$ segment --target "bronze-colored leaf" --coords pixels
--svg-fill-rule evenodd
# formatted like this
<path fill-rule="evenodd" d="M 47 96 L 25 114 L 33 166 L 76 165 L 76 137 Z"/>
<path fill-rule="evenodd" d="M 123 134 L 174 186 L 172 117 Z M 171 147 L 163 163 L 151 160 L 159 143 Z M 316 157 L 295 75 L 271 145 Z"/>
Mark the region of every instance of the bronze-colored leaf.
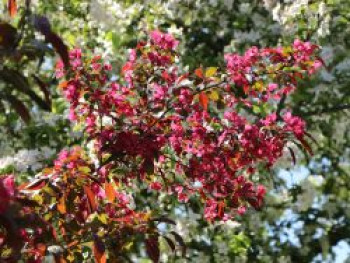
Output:
<path fill-rule="evenodd" d="M 66 214 L 67 210 L 65 202 L 66 199 L 64 195 L 58 200 L 57 206 L 57 210 L 62 214 Z"/>
<path fill-rule="evenodd" d="M 27 125 L 29 123 L 31 119 L 29 111 L 22 101 L 21 101 L 14 96 L 10 94 L 5 94 L 7 95 L 4 95 L 5 100 L 7 100 L 11 106 L 21 118 Z"/>
<path fill-rule="evenodd" d="M 67 68 L 70 66 L 69 59 L 68 47 L 64 44 L 63 40 L 56 34 L 54 33 L 52 33 L 47 36 L 46 37 L 47 41 L 52 44 L 52 45 L 56 51 L 60 56 L 66 68 Z"/>
<path fill-rule="evenodd" d="M 23 187 L 23 190 L 39 190 L 43 188 L 47 184 L 48 180 L 49 179 L 36 179 L 38 180 L 34 180 L 28 184 Z"/>
<path fill-rule="evenodd" d="M 16 0 L 8 0 L 8 11 L 10 16 L 13 17 L 17 14 L 17 4 Z"/>
<path fill-rule="evenodd" d="M 96 202 L 95 195 L 92 190 L 91 190 L 89 186 L 84 186 L 84 191 L 86 194 L 89 201 L 90 207 L 92 212 L 95 212 L 97 210 L 97 206 Z"/>
<path fill-rule="evenodd" d="M 17 33 L 17 29 L 11 25 L 7 23 L 3 22 L 0 22 L 0 48 L 6 48 L 4 49 L 14 48 L 17 41 L 16 41 L 18 36 Z"/>
<path fill-rule="evenodd" d="M 14 89 L 24 94 L 25 94 L 35 102 L 38 106 L 44 110 L 50 110 L 50 106 L 39 96 L 32 90 L 29 83 L 27 78 L 20 72 L 16 70 L 7 68 L 8 67 L 4 67 L 0 72 L 0 78 L 4 80 L 7 83 L 11 84 Z"/>
<path fill-rule="evenodd" d="M 204 110 L 207 111 L 208 105 L 209 100 L 208 99 L 207 94 L 206 96 L 205 92 L 201 92 L 199 95 L 199 101 Z"/>
<path fill-rule="evenodd" d="M 48 88 L 48 85 L 39 78 L 38 76 L 34 75 L 33 76 L 34 80 L 36 81 L 40 89 L 43 93 L 45 98 L 45 102 L 50 106 L 51 109 L 51 97 L 50 92 Z"/>
<path fill-rule="evenodd" d="M 70 64 L 69 61 L 69 55 L 68 48 L 64 43 L 62 39 L 55 33 L 51 31 L 51 26 L 48 19 L 46 17 L 42 16 L 36 16 L 35 19 L 34 23 L 37 30 L 39 31 L 45 36 L 46 42 L 50 43 L 54 48 L 55 50 L 60 56 L 66 68 L 68 68 Z"/>
<path fill-rule="evenodd" d="M 148 238 L 147 238 L 145 242 L 147 255 L 149 256 L 151 260 L 155 263 L 159 262 L 160 255 L 159 244 L 158 236 L 153 236 Z"/>
<path fill-rule="evenodd" d="M 306 151 L 311 155 L 313 155 L 313 152 L 311 147 L 307 141 L 302 138 L 299 138 L 299 140 Z"/>
<path fill-rule="evenodd" d="M 105 185 L 105 192 L 108 200 L 112 203 L 115 199 L 116 195 L 115 197 L 115 193 L 112 183 L 106 182 Z"/>
<path fill-rule="evenodd" d="M 203 78 L 203 69 L 202 68 L 198 68 L 194 71 L 196 76 L 200 78 Z"/>
<path fill-rule="evenodd" d="M 105 263 L 107 262 L 106 258 L 106 254 L 105 251 L 101 245 L 99 244 L 100 240 L 95 240 L 93 246 L 93 253 L 95 258 L 95 262 L 98 263 Z"/>

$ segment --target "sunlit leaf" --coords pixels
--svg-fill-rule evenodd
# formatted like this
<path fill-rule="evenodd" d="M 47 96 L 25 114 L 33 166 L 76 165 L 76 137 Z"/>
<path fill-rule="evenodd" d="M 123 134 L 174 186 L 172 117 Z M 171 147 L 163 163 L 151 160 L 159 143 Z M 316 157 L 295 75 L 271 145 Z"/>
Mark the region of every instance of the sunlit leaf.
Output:
<path fill-rule="evenodd" d="M 57 205 L 57 209 L 61 214 L 65 214 L 67 212 L 66 207 L 65 200 L 65 196 L 62 196 L 58 201 Z"/>
<path fill-rule="evenodd" d="M 217 101 L 218 101 L 220 97 L 218 91 L 216 90 L 212 90 L 209 94 L 208 96 L 211 100 L 216 102 Z"/>
<path fill-rule="evenodd" d="M 97 206 L 95 198 L 95 194 L 93 192 L 90 188 L 89 186 L 85 186 L 83 187 L 89 201 L 90 207 L 92 212 L 96 211 L 97 210 Z"/>
<path fill-rule="evenodd" d="M 206 69 L 205 73 L 205 77 L 208 78 L 209 78 L 215 75 L 217 71 L 217 67 L 210 67 Z"/>
<path fill-rule="evenodd" d="M 13 17 L 17 14 L 17 4 L 16 0 L 8 0 L 8 11 L 10 16 Z"/>
<path fill-rule="evenodd" d="M 208 107 L 208 103 L 209 101 L 207 96 L 205 92 L 201 92 L 199 95 L 199 100 L 200 104 L 203 108 L 206 111 Z"/>
<path fill-rule="evenodd" d="M 113 187 L 112 183 L 106 182 L 105 185 L 105 190 L 107 198 L 110 202 L 113 202 L 114 201 L 116 196 L 115 195 L 114 187 Z"/>
<path fill-rule="evenodd" d="M 197 68 L 195 71 L 195 75 L 200 78 L 203 78 L 203 69 L 201 68 Z"/>
<path fill-rule="evenodd" d="M 95 241 L 93 245 L 93 252 L 95 260 L 96 263 L 106 263 L 107 261 L 106 254 L 104 249 L 99 243 L 98 245 L 98 241 Z"/>

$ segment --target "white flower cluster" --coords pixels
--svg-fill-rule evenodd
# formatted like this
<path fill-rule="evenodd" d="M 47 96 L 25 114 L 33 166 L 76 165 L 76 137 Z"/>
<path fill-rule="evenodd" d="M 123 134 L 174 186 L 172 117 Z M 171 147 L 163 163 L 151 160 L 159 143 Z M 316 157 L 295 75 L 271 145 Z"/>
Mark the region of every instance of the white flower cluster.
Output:
<path fill-rule="evenodd" d="M 345 74 L 350 75 L 350 58 L 347 58 L 345 59 L 338 64 L 335 68 L 338 73 L 347 73 Z"/>
<path fill-rule="evenodd" d="M 316 32 L 319 37 L 324 37 L 330 34 L 330 28 L 331 20 L 330 11 L 325 2 L 320 1 L 318 8 L 314 9 L 310 8 L 310 0 L 300 0 L 286 1 L 282 4 L 275 0 L 264 0 L 264 4 L 265 8 L 271 12 L 274 20 L 283 25 L 285 34 L 293 34 L 298 27 L 295 26 L 295 22 L 289 23 L 291 21 L 295 18 L 301 15 L 306 16 L 310 24 L 314 21 L 319 20 L 318 25 Z"/>
<path fill-rule="evenodd" d="M 317 196 L 317 188 L 321 186 L 324 180 L 322 176 L 316 176 L 318 175 L 314 176 L 310 176 L 305 179 L 301 184 L 302 190 L 302 194 L 298 195 L 297 201 L 296 203 L 295 210 L 299 212 L 305 211 L 314 204 L 316 200 L 315 199 Z"/>
<path fill-rule="evenodd" d="M 261 37 L 260 33 L 257 31 L 251 30 L 247 32 L 237 31 L 235 31 L 234 36 L 237 41 L 242 42 L 257 42 Z"/>
<path fill-rule="evenodd" d="M 139 13 L 143 7 L 143 4 L 138 3 L 134 3 L 129 6 L 124 5 L 116 1 L 108 0 L 92 0 L 90 4 L 90 10 L 91 10 L 90 14 L 93 21 L 91 22 L 97 21 L 102 27 L 109 28 L 114 28 L 118 23 L 118 30 L 123 32 L 127 28 L 124 26 L 120 27 L 120 25 L 128 25 L 131 19 L 135 13 Z"/>
<path fill-rule="evenodd" d="M 29 149 L 23 149 L 19 151 L 13 156 L 7 156 L 0 158 L 0 170 L 12 166 L 16 172 L 26 172 L 29 170 L 35 172 L 43 168 L 47 159 L 53 156 L 57 152 L 55 150 L 48 147 L 41 147 L 43 148 L 27 150 Z"/>

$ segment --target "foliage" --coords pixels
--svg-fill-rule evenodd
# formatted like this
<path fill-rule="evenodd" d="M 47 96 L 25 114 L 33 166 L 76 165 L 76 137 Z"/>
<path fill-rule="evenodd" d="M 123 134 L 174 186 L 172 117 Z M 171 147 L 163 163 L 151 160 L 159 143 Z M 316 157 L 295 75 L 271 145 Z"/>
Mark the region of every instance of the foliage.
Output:
<path fill-rule="evenodd" d="M 146 235 L 145 245 L 149 257 L 156 263 L 160 257 L 158 239 L 160 235 L 153 221 L 173 222 L 169 219 L 160 217 L 153 211 L 136 211 L 130 207 L 130 199 L 124 191 L 129 192 L 133 188 L 142 188 L 144 184 L 151 190 L 177 195 L 180 202 L 187 202 L 190 196 L 197 193 L 205 204 L 204 215 L 208 221 L 229 219 L 236 214 L 243 214 L 248 204 L 257 209 L 261 207 L 265 189 L 261 186 L 256 186 L 248 179 L 260 163 L 271 167 L 282 154 L 282 150 L 290 139 L 310 150 L 305 138 L 304 121 L 288 112 L 282 114 L 281 102 L 263 116 L 250 113 L 254 105 L 264 108 L 274 100 L 283 100 L 297 85 L 297 80 L 315 72 L 322 64 L 315 54 L 318 47 L 309 43 L 296 40 L 291 48 L 263 49 L 251 48 L 242 56 L 230 53 L 225 56 L 227 63 L 226 68 L 198 68 L 192 72 L 179 73 L 174 62 L 177 58 L 175 49 L 178 43 L 170 34 L 152 31 L 149 42 L 139 42 L 136 49 L 131 51 L 129 60 L 122 69 L 123 82 L 113 82 L 112 67 L 98 55 L 90 59 L 84 57 L 78 48 L 70 52 L 70 66 L 65 69 L 62 61 L 58 63 L 56 74 L 60 77 L 66 75 L 67 80 L 59 84 L 71 106 L 70 118 L 82 124 L 92 148 L 90 156 L 79 148 L 61 152 L 52 169 L 46 169 L 33 181 L 20 187 L 19 192 L 38 204 L 31 209 L 25 205 L 18 209 L 33 211 L 44 225 L 34 227 L 31 231 L 17 223 L 22 217 L 11 212 L 12 204 L 18 208 L 16 190 L 11 176 L 3 177 L 4 195 L 0 201 L 11 204 L 2 207 L 1 216 L 3 222 L 2 257 L 15 259 L 22 246 L 26 247 L 22 256 L 40 260 L 52 245 L 59 246 L 59 253 L 55 253 L 55 259 L 82 260 L 81 252 L 85 243 L 89 243 L 96 262 L 105 262 L 107 257 L 112 260 L 124 255 L 123 249 L 141 234 Z M 13 245 L 13 237 L 8 230 L 7 223 L 18 226 L 13 230 L 21 232 L 23 245 Z M 183 240 L 176 232 L 172 232 L 176 240 L 183 246 Z M 171 248 L 175 249 L 174 241 L 165 237 Z M 51 233 L 47 242 L 46 232 Z"/>
<path fill-rule="evenodd" d="M 51 106 L 51 95 L 48 89 L 48 84 L 39 77 L 37 72 L 30 72 L 30 76 L 28 75 L 27 68 L 36 67 L 39 72 L 47 52 L 52 54 L 52 50 L 46 43 L 50 44 L 61 56 L 64 61 L 68 64 L 68 51 L 66 46 L 57 34 L 53 33 L 47 19 L 36 15 L 31 12 L 30 1 L 27 1 L 25 6 L 21 8 L 16 27 L 5 21 L 0 21 L 0 50 L 2 66 L 0 73 L 0 77 L 3 81 L 0 91 L 1 96 L 0 107 L 4 113 L 5 109 L 5 102 L 10 105 L 25 122 L 29 124 L 30 118 L 30 114 L 28 109 L 22 101 L 22 95 L 25 95 L 26 101 L 35 102 L 38 106 L 44 110 L 50 110 Z M 9 1 L 9 14 L 13 17 L 17 14 L 17 8 L 16 1 Z M 45 37 L 45 41 L 36 39 L 34 33 L 39 32 Z M 33 83 L 37 86 L 36 90 L 32 88 Z"/>
<path fill-rule="evenodd" d="M 199 61 L 204 69 L 215 64 L 224 69 L 223 52 L 241 52 L 253 45 L 260 47 L 290 44 L 296 36 L 306 41 L 310 40 L 322 46 L 321 55 L 326 65 L 314 79 L 299 83 L 299 88 L 285 100 L 285 106 L 290 107 L 294 115 L 301 116 L 305 121 L 309 131 L 317 142 L 311 144 L 314 155 L 310 158 L 292 146 L 298 166 L 290 169 L 292 158 L 288 149 L 282 159 L 269 170 L 259 167 L 251 179 L 264 184 L 267 190 L 263 209 L 257 214 L 248 209 L 243 216 L 235 215 L 234 221 L 230 220 L 223 224 L 218 222 L 209 224 L 202 220 L 201 199 L 192 196 L 187 204 L 179 203 L 171 196 L 145 189 L 132 189 L 136 205 L 151 211 L 160 209 L 178 220 L 174 228 L 187 242 L 187 262 L 246 262 L 293 261 L 302 262 L 339 260 L 347 250 L 338 253 L 337 247 L 348 241 L 349 225 L 349 160 L 349 98 L 348 94 L 349 58 L 349 32 L 348 27 L 350 2 L 346 0 L 247 1 L 243 0 L 129 1 L 94 0 L 90 1 L 52 1 L 34 1 L 30 1 L 31 12 L 48 18 L 51 22 L 51 27 L 70 47 L 84 46 L 84 53 L 97 53 L 108 57 L 116 73 L 123 66 L 128 48 L 135 47 L 137 40 L 144 38 L 146 32 L 158 28 L 174 33 L 180 41 L 180 72 L 188 71 L 187 65 L 193 70 L 199 67 Z M 56 82 L 52 77 L 52 48 L 48 45 L 49 50 L 40 69 L 30 64 L 19 69 L 28 79 L 31 87 L 39 96 L 44 97 L 31 75 L 36 74 L 48 85 L 51 95 L 53 113 L 43 113 L 25 96 L 12 89 L 12 94 L 24 102 L 31 116 L 30 126 L 24 126 L 5 101 L 6 111 L 0 114 L 0 142 L 1 148 L 0 173 L 16 173 L 16 181 L 34 175 L 38 168 L 51 162 L 49 158 L 43 162 L 36 157 L 47 152 L 51 154 L 67 145 L 79 143 L 79 135 L 66 120 L 66 103 L 56 94 Z M 11 19 L 0 3 L 1 20 L 17 27 L 25 1 L 17 0 L 18 14 Z M 144 251 L 142 247 L 130 253 L 133 261 L 143 261 Z M 169 253 L 162 253 L 161 260 L 183 262 Z M 43 42 L 43 35 L 36 33 L 32 36 L 32 41 Z M 167 245 L 160 240 L 162 251 L 172 251 Z M 265 110 L 254 107 L 255 114 L 264 114 Z M 29 20 L 26 29 L 35 27 Z"/>

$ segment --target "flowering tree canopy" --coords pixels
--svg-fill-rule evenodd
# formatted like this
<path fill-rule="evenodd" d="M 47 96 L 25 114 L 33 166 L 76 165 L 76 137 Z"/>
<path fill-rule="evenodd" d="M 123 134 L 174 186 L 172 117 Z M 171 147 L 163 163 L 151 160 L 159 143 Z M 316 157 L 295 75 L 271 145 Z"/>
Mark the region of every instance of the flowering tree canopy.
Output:
<path fill-rule="evenodd" d="M 111 65 L 101 56 L 88 56 L 80 49 L 71 50 L 69 68 L 59 61 L 56 68 L 56 76 L 63 79 L 59 86 L 70 105 L 70 119 L 81 127 L 86 135 L 83 144 L 61 152 L 51 168 L 46 168 L 33 180 L 16 188 L 12 176 L 2 177 L 0 187 L 0 211 L 1 227 L 0 246 L 5 252 L 1 256 L 8 259 L 25 258 L 39 262 L 44 255 L 51 252 L 57 261 L 79 259 L 85 246 L 90 248 L 97 262 L 126 257 L 128 244 L 144 238 L 147 254 L 155 262 L 159 261 L 159 237 L 163 237 L 174 251 L 176 243 L 184 248 L 183 240 L 176 232 L 160 233 L 156 225 L 160 222 L 174 224 L 173 220 L 165 216 L 163 211 L 147 211 L 134 202 L 132 194 L 135 189 L 144 189 L 150 193 L 163 193 L 176 196 L 179 202 L 188 202 L 191 198 L 199 197 L 204 206 L 204 217 L 207 221 L 228 220 L 243 213 L 251 207 L 261 209 L 266 189 L 251 179 L 258 168 L 268 169 L 282 156 L 284 148 L 289 148 L 291 156 L 295 159 L 290 143 L 303 147 L 311 154 L 304 121 L 285 108 L 284 100 L 298 87 L 298 80 L 306 78 L 315 73 L 323 63 L 318 54 L 319 46 L 296 39 L 291 47 L 263 48 L 252 47 L 242 55 L 229 53 L 225 55 L 226 64 L 221 67 L 199 67 L 192 71 L 185 71 L 177 66 L 181 58 L 177 51 L 178 42 L 172 35 L 157 31 L 151 31 L 149 39 L 139 42 L 120 72 L 114 72 Z"/>

